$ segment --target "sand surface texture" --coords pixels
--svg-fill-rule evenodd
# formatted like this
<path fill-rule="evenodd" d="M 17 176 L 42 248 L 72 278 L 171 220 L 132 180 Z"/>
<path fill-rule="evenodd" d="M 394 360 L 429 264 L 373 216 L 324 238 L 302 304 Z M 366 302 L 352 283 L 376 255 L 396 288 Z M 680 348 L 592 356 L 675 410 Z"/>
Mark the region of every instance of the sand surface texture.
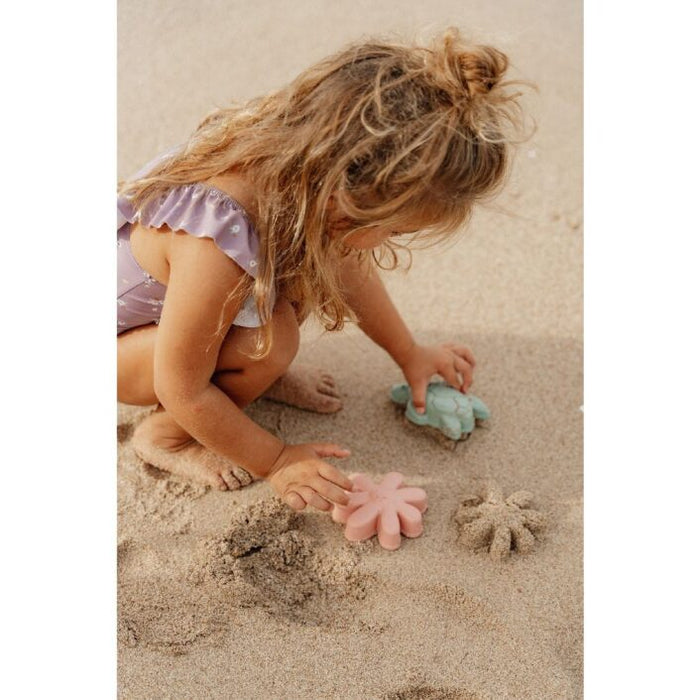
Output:
<path fill-rule="evenodd" d="M 281 86 L 309 64 L 356 38 L 393 31 L 411 34 L 455 24 L 479 42 L 496 44 L 511 56 L 515 76 L 534 80 L 541 91 L 526 101 L 539 126 L 536 134 L 518 153 L 510 183 L 493 205 L 476 213 L 467 233 L 448 248 L 417 252 L 410 273 L 390 272 L 383 279 L 418 342 L 454 341 L 469 345 L 479 361 L 472 391 L 487 403 L 493 416 L 453 449 L 428 431 L 406 423 L 389 398 L 389 388 L 403 378 L 389 357 L 353 327 L 340 334 L 323 334 L 315 324 L 304 328 L 299 360 L 331 371 L 341 391 L 345 409 L 335 415 L 318 415 L 261 399 L 247 413 L 272 432 L 288 442 L 334 441 L 353 451 L 350 459 L 334 461 L 347 472 L 367 472 L 375 478 L 396 469 L 429 494 L 423 535 L 387 552 L 373 539 L 359 544 L 345 541 L 342 526 L 318 511 L 296 514 L 274 498 L 271 488 L 261 481 L 237 492 L 220 492 L 185 483 L 144 464 L 134 453 L 129 438 L 148 408 L 118 406 L 118 573 L 119 697 L 124 699 L 187 698 L 402 700 L 581 698 L 582 690 L 582 305 L 581 7 L 576 1 L 478 2 L 277 2 L 120 0 L 119 7 L 119 177 L 125 177 L 158 152 L 184 139 L 207 110 Z"/>

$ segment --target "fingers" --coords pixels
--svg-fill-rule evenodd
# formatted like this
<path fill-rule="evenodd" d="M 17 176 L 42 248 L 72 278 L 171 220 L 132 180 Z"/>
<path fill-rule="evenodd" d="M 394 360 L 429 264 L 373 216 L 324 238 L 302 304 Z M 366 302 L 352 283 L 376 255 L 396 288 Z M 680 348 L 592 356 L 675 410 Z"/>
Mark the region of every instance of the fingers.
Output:
<path fill-rule="evenodd" d="M 295 491 L 290 490 L 285 494 L 284 499 L 287 504 L 295 510 L 300 511 L 306 507 L 306 503 L 302 497 Z"/>
<path fill-rule="evenodd" d="M 449 385 L 458 390 L 461 388 L 462 384 L 455 367 L 455 362 L 451 362 L 440 368 L 440 375 L 446 380 Z"/>
<path fill-rule="evenodd" d="M 450 350 L 455 354 L 462 358 L 467 362 L 473 367 L 477 366 L 476 365 L 476 361 L 474 356 L 470 349 L 465 346 L 457 345 L 453 343 L 446 343 L 444 346 Z"/>
<path fill-rule="evenodd" d="M 445 372 L 441 372 L 442 376 L 447 380 L 449 384 L 460 391 L 464 392 L 468 389 L 472 382 L 473 373 L 476 362 L 473 354 L 468 348 L 450 343 L 443 345 L 453 354 L 453 362 L 452 367 L 446 367 Z"/>
<path fill-rule="evenodd" d="M 428 380 L 422 379 L 415 382 L 411 385 L 411 391 L 412 399 L 415 409 L 419 414 L 423 414 L 425 411 L 426 391 L 427 391 Z"/>
<path fill-rule="evenodd" d="M 322 511 L 328 511 L 332 509 L 332 504 L 325 499 L 311 487 L 303 485 L 297 485 L 293 490 L 289 490 L 285 495 L 284 499 L 287 504 L 295 510 L 301 511 L 308 505 Z"/>
<path fill-rule="evenodd" d="M 353 481 L 332 465 L 324 462 L 319 465 L 318 474 L 325 480 L 347 491 L 351 491 L 353 487 Z M 333 502 L 342 502 L 334 498 L 333 497 Z"/>
<path fill-rule="evenodd" d="M 469 363 L 459 357 L 455 362 L 455 368 L 462 378 L 461 387 L 459 387 L 464 393 L 468 389 L 472 382 L 473 367 Z"/>
<path fill-rule="evenodd" d="M 317 492 L 314 488 L 305 485 L 297 487 L 297 491 L 307 504 L 322 511 L 329 511 L 333 506 Z"/>
<path fill-rule="evenodd" d="M 313 479 L 311 484 L 315 490 L 327 500 L 342 506 L 349 504 L 349 495 L 347 491 L 324 478 L 325 477 L 319 475 L 319 476 Z"/>
<path fill-rule="evenodd" d="M 296 510 L 303 510 L 307 504 L 322 511 L 328 511 L 336 504 L 343 506 L 347 505 L 350 499 L 347 491 L 351 491 L 354 483 L 331 465 L 318 461 L 314 469 L 298 475 L 293 481 L 282 488 L 283 500 L 291 507 Z"/>
<path fill-rule="evenodd" d="M 346 457 L 350 455 L 350 451 L 336 444 L 324 443 L 315 443 L 311 446 L 319 457 Z"/>
<path fill-rule="evenodd" d="M 328 511 L 336 504 L 343 506 L 349 504 L 349 492 L 353 491 L 354 482 L 330 463 L 323 461 L 322 457 L 348 457 L 350 451 L 334 443 L 307 443 L 296 445 L 286 445 L 277 464 L 268 477 L 274 488 L 288 506 L 296 510 L 303 510 L 308 504 L 321 511 Z"/>
<path fill-rule="evenodd" d="M 283 452 L 289 461 L 280 465 L 269 477 L 274 488 L 287 505 L 296 510 L 303 510 L 308 504 L 322 511 L 329 511 L 334 504 L 345 505 L 350 501 L 348 492 L 353 490 L 354 482 L 332 465 L 320 459 L 318 455 L 338 456 L 343 457 L 349 455 L 350 451 L 332 443 L 323 443 L 311 444 L 307 444 L 287 446 Z"/>

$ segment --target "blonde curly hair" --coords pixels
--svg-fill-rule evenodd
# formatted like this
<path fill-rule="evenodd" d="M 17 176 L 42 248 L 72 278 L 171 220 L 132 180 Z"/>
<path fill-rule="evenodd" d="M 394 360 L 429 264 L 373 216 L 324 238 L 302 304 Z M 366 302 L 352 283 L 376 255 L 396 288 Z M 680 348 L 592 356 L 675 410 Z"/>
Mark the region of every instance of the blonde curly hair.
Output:
<path fill-rule="evenodd" d="M 263 323 L 271 317 L 271 290 L 290 300 L 301 317 L 314 312 L 327 330 L 341 330 L 347 318 L 353 318 L 340 286 L 338 261 L 351 252 L 343 241 L 355 231 L 372 226 L 391 226 L 414 219 L 422 228 L 410 242 L 442 240 L 467 223 L 474 204 L 497 191 L 508 170 L 510 148 L 523 124 L 519 90 L 509 89 L 518 83 L 502 81 L 509 63 L 505 54 L 493 47 L 467 45 L 456 28 L 450 27 L 426 47 L 376 40 L 352 44 L 305 70 L 286 87 L 243 104 L 216 110 L 204 119 L 184 147 L 138 180 L 121 184 L 120 193 L 130 197 L 138 211 L 176 185 L 198 182 L 238 169 L 246 174 L 262 204 L 252 219 L 261 244 L 257 280 L 246 277 L 235 292 L 242 300 L 252 292 Z M 391 239 L 370 253 L 378 266 L 388 256 L 387 270 L 398 266 L 397 250 L 406 246 Z M 343 236 L 329 236 L 329 204 L 332 194 L 346 224 Z M 254 357 L 265 357 L 272 343 L 271 329 L 268 323 L 262 327 Z M 368 252 L 352 253 L 362 258 Z"/>

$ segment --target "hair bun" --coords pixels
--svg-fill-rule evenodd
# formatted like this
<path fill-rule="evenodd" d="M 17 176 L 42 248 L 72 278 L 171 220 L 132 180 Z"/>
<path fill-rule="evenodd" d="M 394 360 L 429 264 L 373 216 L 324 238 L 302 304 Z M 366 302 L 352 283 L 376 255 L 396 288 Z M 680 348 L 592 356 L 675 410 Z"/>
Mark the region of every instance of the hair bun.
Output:
<path fill-rule="evenodd" d="M 444 74 L 444 78 L 450 83 L 451 87 L 461 93 L 466 92 L 470 98 L 488 94 L 494 86 L 498 84 L 508 68 L 508 59 L 506 55 L 494 47 L 479 45 L 470 47 L 465 44 L 458 29 L 451 26 L 442 37 L 442 41 L 435 46 L 433 50 L 437 68 Z"/>

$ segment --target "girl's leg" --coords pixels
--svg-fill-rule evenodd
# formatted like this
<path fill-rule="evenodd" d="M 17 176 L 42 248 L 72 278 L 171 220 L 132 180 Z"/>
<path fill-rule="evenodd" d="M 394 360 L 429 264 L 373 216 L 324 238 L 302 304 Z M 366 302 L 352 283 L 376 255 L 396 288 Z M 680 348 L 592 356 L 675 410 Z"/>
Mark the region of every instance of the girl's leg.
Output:
<path fill-rule="evenodd" d="M 295 363 L 264 392 L 264 398 L 277 402 L 284 403 L 299 408 L 320 413 L 334 413 L 342 409 L 342 404 L 332 376 L 323 370 L 313 366 L 299 363 Z M 308 312 L 300 312 L 295 310 L 298 326 L 302 325 L 308 316 Z"/>
<path fill-rule="evenodd" d="M 259 396 L 284 373 L 296 354 L 299 342 L 299 330 L 291 305 L 284 300 L 278 300 L 271 320 L 274 336 L 273 348 L 267 358 L 258 361 L 252 360 L 243 353 L 253 349 L 255 329 L 232 327 L 223 343 L 212 381 L 242 409 Z M 224 490 L 238 488 L 253 480 L 246 471 L 209 451 L 197 442 L 168 415 L 161 405 L 156 412 L 147 417 L 136 429 L 132 443 L 140 457 L 157 467 Z M 118 336 L 118 400 L 135 405 L 149 405 L 158 403 L 153 387 L 153 357 L 158 327 L 154 325 L 134 329 Z"/>
<path fill-rule="evenodd" d="M 258 381 L 266 379 L 250 371 L 260 369 L 237 350 L 247 340 L 252 343 L 251 330 L 237 327 L 235 341 L 229 346 L 229 336 L 225 341 L 213 381 L 229 395 L 241 408 L 261 396 L 268 399 L 319 413 L 335 413 L 343 407 L 332 376 L 325 371 L 309 365 L 297 364 L 286 368 L 259 393 Z M 136 328 L 118 336 L 118 359 L 119 365 L 118 398 L 125 403 L 135 405 L 149 405 L 157 403 L 153 388 L 152 358 L 157 328 L 154 324 Z M 268 369 L 274 370 L 274 365 L 285 358 L 273 357 Z M 238 369 L 229 370 L 230 366 Z"/>

